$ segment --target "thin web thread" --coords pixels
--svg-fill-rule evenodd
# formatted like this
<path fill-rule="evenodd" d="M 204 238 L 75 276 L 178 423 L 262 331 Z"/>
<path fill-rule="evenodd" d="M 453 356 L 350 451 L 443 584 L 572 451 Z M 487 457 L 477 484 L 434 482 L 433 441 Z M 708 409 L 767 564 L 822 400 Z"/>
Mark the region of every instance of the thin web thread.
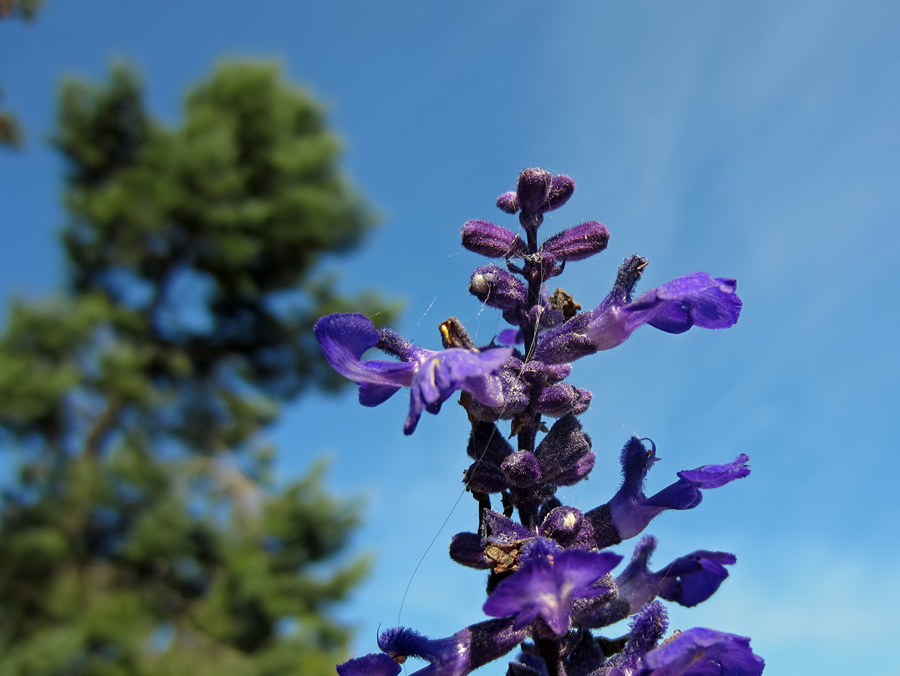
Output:
<path fill-rule="evenodd" d="M 412 572 L 403 593 L 398 611 L 397 626 L 401 625 L 402 612 L 412 584 L 426 557 L 447 525 L 468 489 L 468 478 L 464 485 L 435 534 L 423 552 Z M 540 326 L 541 314 L 538 314 L 532 344 L 528 347 L 519 376 L 524 374 L 525 365 L 532 356 L 536 346 Z M 496 425 L 487 440 L 481 453 L 474 463 L 474 469 L 481 463 L 497 430 Z M 417 324 L 421 323 L 436 301 L 437 296 L 423 313 Z M 480 315 L 488 304 L 484 300 L 476 316 Z M 500 415 L 501 419 L 505 409 L 505 403 Z M 545 280 L 542 276 L 541 281 L 542 287 Z M 404 674 L 407 669 L 404 665 Z"/>

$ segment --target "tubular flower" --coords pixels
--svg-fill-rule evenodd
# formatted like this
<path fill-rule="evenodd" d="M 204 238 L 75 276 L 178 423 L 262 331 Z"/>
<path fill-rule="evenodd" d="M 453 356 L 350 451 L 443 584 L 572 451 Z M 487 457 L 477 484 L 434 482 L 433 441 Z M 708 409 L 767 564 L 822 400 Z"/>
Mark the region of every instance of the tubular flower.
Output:
<path fill-rule="evenodd" d="M 500 382 L 496 374 L 513 352 L 510 348 L 495 348 L 482 351 L 459 348 L 433 351 L 415 347 L 390 331 L 379 332 L 371 321 L 361 314 L 333 314 L 319 319 L 313 329 L 326 358 L 335 370 L 359 385 L 360 404 L 371 406 L 381 404 L 403 387 L 411 387 L 410 411 L 403 430 L 408 435 L 414 431 L 423 410 L 436 415 L 445 400 L 457 390 L 467 391 L 478 401 L 487 406 L 498 407 L 503 402 Z M 402 362 L 361 359 L 363 354 L 372 347 L 378 347 L 401 357 Z"/>
<path fill-rule="evenodd" d="M 632 614 L 658 597 L 689 607 L 695 606 L 711 597 L 729 575 L 725 566 L 736 564 L 736 558 L 733 554 L 700 550 L 677 559 L 655 573 L 648 570 L 649 559 L 656 547 L 658 541 L 652 536 L 645 536 L 640 540 L 628 565 L 615 579 L 619 592 L 618 598 L 628 603 L 627 614 Z M 608 617 L 610 623 L 622 617 Z"/>
<path fill-rule="evenodd" d="M 658 460 L 654 444 L 649 452 L 638 438 L 633 437 L 622 450 L 621 461 L 624 477 L 622 486 L 609 503 L 587 514 L 588 518 L 597 519 L 607 510 L 612 524 L 621 540 L 629 539 L 642 532 L 652 519 L 665 510 L 684 510 L 696 507 L 702 500 L 701 490 L 720 487 L 734 480 L 748 476 L 750 472 L 748 455 L 741 454 L 733 462 L 723 465 L 707 465 L 696 469 L 677 472 L 679 480 L 651 497 L 644 496 L 643 485 L 648 471 Z"/>
<path fill-rule="evenodd" d="M 715 278 L 703 272 L 695 272 L 648 291 L 632 301 L 631 293 L 646 263 L 645 259 L 635 256 L 626 260 L 621 267 L 614 288 L 595 310 L 579 314 L 541 338 L 534 353 L 534 358 L 547 364 L 566 363 L 590 354 L 620 345 L 639 327 L 646 324 L 670 333 L 682 333 L 694 326 L 711 329 L 728 328 L 737 322 L 742 304 L 735 292 L 736 283 L 733 279 Z"/>
<path fill-rule="evenodd" d="M 429 665 L 412 673 L 411 676 L 465 676 L 474 670 L 506 654 L 528 637 L 529 632 L 514 628 L 510 619 L 490 620 L 469 626 L 447 638 L 439 639 L 430 639 L 409 628 L 396 628 L 385 631 L 379 637 L 378 644 L 382 651 L 396 661 L 403 662 L 408 657 L 417 657 L 428 661 Z M 364 672 L 359 672 L 340 676 L 364 676 Z"/>

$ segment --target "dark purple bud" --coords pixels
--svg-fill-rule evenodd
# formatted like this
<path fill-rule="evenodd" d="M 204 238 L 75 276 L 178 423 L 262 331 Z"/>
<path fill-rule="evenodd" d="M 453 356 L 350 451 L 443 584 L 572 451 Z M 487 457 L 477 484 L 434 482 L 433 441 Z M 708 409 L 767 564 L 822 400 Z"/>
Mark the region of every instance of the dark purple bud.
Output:
<path fill-rule="evenodd" d="M 483 517 L 486 530 L 490 533 L 489 541 L 495 541 L 504 544 L 510 544 L 521 543 L 533 537 L 534 533 L 522 525 L 493 510 L 484 511 Z"/>
<path fill-rule="evenodd" d="M 545 365 L 548 376 L 548 382 L 555 382 L 566 379 L 570 375 L 572 368 L 571 364 L 556 364 L 552 365 Z"/>
<path fill-rule="evenodd" d="M 572 195 L 575 189 L 575 183 L 573 179 L 566 175 L 557 175 L 552 178 L 550 191 L 543 211 L 548 211 L 556 209 L 564 205 Z"/>
<path fill-rule="evenodd" d="M 497 198 L 496 205 L 503 211 L 509 214 L 515 214 L 519 208 L 519 204 L 518 197 L 515 191 L 510 191 L 501 195 Z"/>
<path fill-rule="evenodd" d="M 452 537 L 449 549 L 450 558 L 458 564 L 476 569 L 490 570 L 496 563 L 485 554 L 485 543 L 483 538 L 477 534 L 468 532 L 461 532 Z"/>
<path fill-rule="evenodd" d="M 528 451 L 518 451 L 511 454 L 502 462 L 501 467 L 506 477 L 511 485 L 520 488 L 526 488 L 534 485 L 538 483 L 541 477 L 541 472 L 538 460 L 535 455 Z"/>
<path fill-rule="evenodd" d="M 524 214 L 536 214 L 542 211 L 550 195 L 553 177 L 550 173 L 538 168 L 530 168 L 522 171 L 519 176 L 516 191 L 520 207 Z"/>
<path fill-rule="evenodd" d="M 468 290 L 480 300 L 490 306 L 503 310 L 512 310 L 524 306 L 526 302 L 526 289 L 524 285 L 516 276 L 504 269 L 493 265 L 478 267 L 472 275 Z"/>
<path fill-rule="evenodd" d="M 589 452 L 580 458 L 566 470 L 562 472 L 554 479 L 554 483 L 558 486 L 564 486 L 573 485 L 587 476 L 592 470 L 595 464 L 596 457 L 593 452 Z"/>
<path fill-rule="evenodd" d="M 576 388 L 567 383 L 558 383 L 543 388 L 537 402 L 536 408 L 539 412 L 552 417 L 559 418 L 571 412 L 579 415 L 588 409 L 592 396 L 589 391 L 582 388 Z"/>
<path fill-rule="evenodd" d="M 585 259 L 604 250 L 609 242 L 609 233 L 606 227 L 597 221 L 589 221 L 563 231 L 548 239 L 542 246 L 542 251 L 551 254 L 558 261 L 576 261 Z"/>
<path fill-rule="evenodd" d="M 538 446 L 535 453 L 540 463 L 544 481 L 556 485 L 570 485 L 585 475 L 574 477 L 570 472 L 581 463 L 580 468 L 589 470 L 593 467 L 594 455 L 591 449 L 590 437 L 582 431 L 581 424 L 573 414 L 569 414 L 556 422 Z"/>
<path fill-rule="evenodd" d="M 569 548 L 576 540 L 582 529 L 590 526 L 580 511 L 572 507 L 564 506 L 559 506 L 550 511 L 544 520 L 540 528 L 540 535 L 554 540 L 565 548 Z"/>
<path fill-rule="evenodd" d="M 470 220 L 464 224 L 461 230 L 462 243 L 465 248 L 476 253 L 492 258 L 515 258 L 524 256 L 527 252 L 526 245 L 519 236 L 508 229 L 486 221 L 478 220 Z"/>
<path fill-rule="evenodd" d="M 469 490 L 479 493 L 495 493 L 505 490 L 510 487 L 507 479 L 500 467 L 504 459 L 514 451 L 497 427 L 492 422 L 480 422 L 473 426 L 468 445 L 467 452 L 474 462 L 466 471 L 464 480 Z"/>

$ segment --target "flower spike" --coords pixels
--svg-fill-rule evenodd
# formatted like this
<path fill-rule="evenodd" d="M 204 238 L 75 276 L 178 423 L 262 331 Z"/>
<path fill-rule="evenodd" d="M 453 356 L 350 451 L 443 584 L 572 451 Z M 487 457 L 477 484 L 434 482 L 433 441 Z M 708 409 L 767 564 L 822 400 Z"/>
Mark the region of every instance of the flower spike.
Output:
<path fill-rule="evenodd" d="M 658 459 L 653 441 L 631 438 L 621 452 L 622 485 L 609 501 L 587 512 L 563 503 L 564 488 L 586 479 L 599 460 L 579 417 L 589 407 L 593 393 L 568 382 L 574 360 L 618 346 L 645 324 L 667 333 L 683 333 L 693 327 L 724 329 L 738 322 L 742 306 L 734 280 L 696 271 L 636 295 L 635 290 L 648 261 L 631 255 L 619 267 L 611 290 L 598 306 L 585 311 L 570 293 L 548 285 L 571 264 L 602 252 L 609 243 L 609 231 L 599 221 L 587 220 L 540 241 L 537 234 L 546 213 L 563 205 L 575 191 L 573 179 L 531 167 L 520 172 L 515 189 L 498 197 L 497 206 L 507 214 L 516 214 L 524 235 L 485 220 L 467 220 L 460 233 L 463 247 L 494 262 L 476 267 L 467 288 L 484 306 L 497 309 L 508 328 L 498 328 L 489 346 L 478 347 L 455 317 L 440 325 L 443 350 L 421 349 L 390 329 L 378 329 L 361 314 L 339 314 L 321 318 L 314 329 L 326 358 L 337 371 L 359 385 L 359 400 L 366 406 L 377 406 L 403 388 L 409 388 L 409 411 L 403 431 L 412 433 L 424 410 L 435 414 L 457 389 L 471 425 L 466 450 L 470 460 L 462 481 L 477 505 L 477 528 L 452 537 L 448 553 L 454 562 L 486 572 L 484 612 L 493 619 L 471 625 L 446 638 L 432 639 L 410 628 L 399 627 L 380 633 L 377 652 L 338 665 L 338 676 L 396 676 L 407 657 L 424 659 L 427 664 L 409 676 L 464 676 L 520 646 L 521 651 L 508 666 L 507 676 L 759 676 L 764 664 L 742 636 L 701 628 L 690 629 L 664 640 L 668 623 L 665 601 L 692 607 L 710 598 L 721 587 L 737 557 L 727 552 L 696 550 L 653 572 L 648 564 L 658 542 L 651 535 L 641 538 L 628 565 L 614 578 L 612 571 L 623 557 L 604 549 L 638 535 L 664 510 L 689 510 L 701 503 L 703 492 L 749 475 L 749 457 L 742 454 L 729 463 L 679 471 L 675 482 L 649 497 L 644 491 L 645 477 Z M 613 639 L 594 633 L 630 618 L 628 632 Z M 363 358 L 372 347 L 391 356 L 385 360 Z M 508 433 L 497 425 L 509 420 Z"/>

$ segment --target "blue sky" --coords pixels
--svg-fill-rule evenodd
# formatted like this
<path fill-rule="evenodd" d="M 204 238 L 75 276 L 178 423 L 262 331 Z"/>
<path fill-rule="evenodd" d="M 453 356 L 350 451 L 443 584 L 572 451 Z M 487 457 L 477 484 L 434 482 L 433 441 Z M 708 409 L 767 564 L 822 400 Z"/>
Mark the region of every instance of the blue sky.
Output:
<path fill-rule="evenodd" d="M 750 454 L 754 473 L 747 480 L 710 492 L 698 509 L 661 515 L 648 530 L 660 538 L 656 565 L 698 548 L 731 551 L 739 558 L 729 580 L 712 600 L 691 611 L 673 611 L 672 628 L 707 626 L 749 636 L 771 673 L 898 673 L 893 617 L 900 598 L 900 549 L 889 525 L 900 522 L 897 500 L 898 358 L 894 346 L 900 314 L 891 290 L 900 216 L 900 4 L 867 1 L 695 2 L 688 3 L 536 2 L 243 3 L 216 1 L 124 3 L 105 0 L 49 3 L 34 25 L 0 24 L 0 78 L 5 100 L 27 123 L 31 141 L 22 155 L 0 154 L 0 293 L 38 297 L 62 279 L 55 232 L 62 222 L 60 163 L 43 141 L 52 129 L 56 84 L 66 73 L 102 79 L 112 58 L 133 61 L 145 76 L 149 106 L 162 119 L 177 123 L 183 94 L 225 57 L 278 59 L 291 79 L 308 86 L 329 105 L 331 122 L 346 140 L 346 168 L 385 220 L 361 253 L 334 261 L 347 291 L 368 286 L 405 298 L 406 311 L 397 329 L 424 347 L 439 345 L 438 323 L 454 314 L 483 342 L 503 328 L 499 318 L 465 291 L 471 270 L 485 261 L 459 247 L 459 227 L 471 217 L 516 226 L 492 204 L 527 165 L 574 176 L 577 194 L 542 226 L 548 234 L 587 219 L 601 220 L 613 234 L 607 253 L 569 267 L 559 283 L 587 308 L 603 299 L 621 259 L 635 251 L 649 258 L 643 290 L 695 270 L 737 278 L 745 312 L 733 330 L 669 336 L 646 327 L 621 347 L 578 362 L 569 381 L 596 395 L 583 420 L 599 458 L 590 481 L 563 491 L 562 500 L 586 510 L 606 501 L 618 484 L 617 452 L 632 433 L 653 438 L 663 459 L 650 475 L 650 490 L 664 487 L 679 470 Z M 329 482 L 337 493 L 368 495 L 367 520 L 356 545 L 379 556 L 372 578 L 341 614 L 358 626 L 357 652 L 373 651 L 376 629 L 395 624 L 407 584 L 400 621 L 436 637 L 481 619 L 481 574 L 452 564 L 444 553 L 451 534 L 474 528 L 474 504 L 460 493 L 467 423 L 456 405 L 423 420 L 412 438 L 401 434 L 407 401 L 400 395 L 375 410 L 359 407 L 350 392 L 332 400 L 304 400 L 289 408 L 271 436 L 280 448 L 279 469 L 287 480 L 323 453 L 333 458 Z M 503 674 L 499 663 L 478 673 Z"/>

